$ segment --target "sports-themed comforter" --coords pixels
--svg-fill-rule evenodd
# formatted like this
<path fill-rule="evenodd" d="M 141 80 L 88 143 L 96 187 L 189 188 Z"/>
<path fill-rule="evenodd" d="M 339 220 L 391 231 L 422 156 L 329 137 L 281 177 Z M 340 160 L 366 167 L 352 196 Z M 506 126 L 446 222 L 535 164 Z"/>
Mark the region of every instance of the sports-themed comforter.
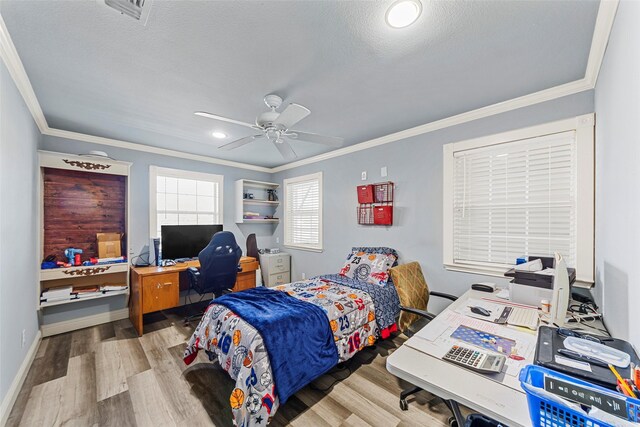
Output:
<path fill-rule="evenodd" d="M 264 339 L 255 328 L 228 308 L 214 302 L 210 304 L 188 343 L 184 358 L 187 364 L 192 362 L 200 349 L 204 349 L 212 361 L 215 356 L 220 364 L 237 383 L 230 397 L 230 402 L 236 426 L 265 426 L 282 403 L 274 379 L 274 373 Z M 329 275 L 271 288 L 284 292 L 297 299 L 321 307 L 327 315 L 339 361 L 346 361 L 365 346 L 373 345 L 377 338 L 388 333 L 389 327 L 394 326 L 399 312 L 399 301 L 395 287 L 391 282 L 384 286 L 374 285 L 338 275 Z M 265 315 L 269 316 L 269 307 L 264 306 Z M 310 330 L 309 334 L 320 334 L 323 332 Z M 286 350 L 292 352 L 298 351 L 295 347 Z M 306 340 L 304 334 L 298 339 Z"/>

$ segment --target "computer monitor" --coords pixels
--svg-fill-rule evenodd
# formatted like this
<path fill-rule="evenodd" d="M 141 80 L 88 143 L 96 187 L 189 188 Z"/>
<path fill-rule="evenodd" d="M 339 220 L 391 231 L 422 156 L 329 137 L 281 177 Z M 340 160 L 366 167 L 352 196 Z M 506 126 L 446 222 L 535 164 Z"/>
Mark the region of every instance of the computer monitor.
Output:
<path fill-rule="evenodd" d="M 553 282 L 553 292 L 551 306 L 550 323 L 560 327 L 564 326 L 570 297 L 570 289 L 569 276 L 566 263 L 561 255 L 557 252 L 555 253 Z"/>
<path fill-rule="evenodd" d="M 200 251 L 206 247 L 215 233 L 223 230 L 223 226 L 219 224 L 217 225 L 161 225 L 161 251 L 162 259 L 176 259 L 193 258 L 197 257 Z"/>

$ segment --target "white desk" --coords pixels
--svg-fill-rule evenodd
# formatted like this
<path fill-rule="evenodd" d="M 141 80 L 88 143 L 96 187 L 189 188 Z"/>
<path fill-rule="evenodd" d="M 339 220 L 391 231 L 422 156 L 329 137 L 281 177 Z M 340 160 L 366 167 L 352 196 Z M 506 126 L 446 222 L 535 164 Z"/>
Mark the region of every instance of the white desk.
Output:
<path fill-rule="evenodd" d="M 415 345 L 415 340 L 427 341 L 418 337 L 413 337 L 387 358 L 387 368 L 389 372 L 398 377 L 424 389 L 441 398 L 453 400 L 474 410 L 495 419 L 512 427 L 522 426 L 527 427 L 531 426 L 525 392 L 492 380 L 487 377 L 444 361 L 440 359 L 415 348 L 422 345 Z M 462 296 L 445 310 L 455 310 L 459 307 L 464 305 L 470 297 L 477 298 L 490 297 L 491 294 L 470 290 Z M 515 378 L 507 375 L 505 381 L 515 386 Z M 425 330 L 431 327 L 431 323 L 425 326 Z"/>

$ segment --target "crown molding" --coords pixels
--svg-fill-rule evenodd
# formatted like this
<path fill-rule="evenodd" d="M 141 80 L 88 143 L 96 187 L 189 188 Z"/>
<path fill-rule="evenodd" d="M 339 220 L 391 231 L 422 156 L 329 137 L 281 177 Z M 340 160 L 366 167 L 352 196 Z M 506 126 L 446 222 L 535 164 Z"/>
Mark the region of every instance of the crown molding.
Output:
<path fill-rule="evenodd" d="M 49 128 L 44 115 L 23 65 L 14 45 L 1 15 L 0 16 L 0 54 L 9 72 L 31 113 L 33 118 L 41 133 Z"/>
<path fill-rule="evenodd" d="M 155 154 L 197 161 L 213 164 L 256 171 L 259 172 L 272 173 L 271 168 L 232 161 L 170 149 L 161 148 L 142 144 L 102 137 L 75 132 L 51 128 L 47 128 L 42 134 L 45 135 L 109 146 L 110 147 L 121 148 Z"/>
<path fill-rule="evenodd" d="M 595 88 L 600 69 L 602 64 L 617 10 L 619 2 L 619 0 L 601 0 L 598 12 L 595 26 L 586 70 L 585 74 L 585 78 L 593 88 Z"/>
<path fill-rule="evenodd" d="M 186 159 L 267 173 L 272 173 L 270 168 L 195 154 L 177 150 L 160 148 L 137 143 L 58 129 L 49 127 L 41 107 L 38 101 L 28 76 L 5 24 L 4 20 L 0 13 L 0 54 L 9 72 L 24 100 L 41 134 L 74 140 L 156 154 Z"/>
<path fill-rule="evenodd" d="M 157 154 L 268 173 L 275 173 L 345 155 L 468 122 L 578 93 L 584 91 L 594 89 L 604 56 L 617 9 L 619 0 L 601 0 L 594 30 L 585 76 L 581 79 L 551 88 L 445 118 L 322 154 L 272 168 L 231 161 L 208 156 L 199 155 L 177 150 L 160 148 L 137 143 L 62 130 L 49 127 L 22 63 L 0 14 L 0 54 L 42 134 L 114 147 Z"/>
<path fill-rule="evenodd" d="M 357 144 L 305 159 L 286 164 L 272 169 L 274 173 L 349 154 L 397 141 L 424 134 L 513 110 L 570 95 L 592 89 L 592 87 L 584 79 L 579 80 L 527 95 L 491 105 L 432 122 L 394 133 Z"/>
<path fill-rule="evenodd" d="M 401 131 L 319 155 L 282 165 L 271 169 L 275 173 L 349 154 L 393 142 L 495 115 L 559 98 L 595 88 L 597 78 L 605 53 L 618 5 L 619 0 L 601 0 L 599 7 L 586 70 L 583 78 L 575 81 L 537 92 L 487 106 Z"/>

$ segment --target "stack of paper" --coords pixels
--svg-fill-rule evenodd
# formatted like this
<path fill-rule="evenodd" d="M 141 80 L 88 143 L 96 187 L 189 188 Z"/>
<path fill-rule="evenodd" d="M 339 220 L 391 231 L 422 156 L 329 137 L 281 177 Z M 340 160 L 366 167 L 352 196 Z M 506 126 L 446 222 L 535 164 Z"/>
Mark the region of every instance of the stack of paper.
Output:
<path fill-rule="evenodd" d="M 41 301 L 45 301 L 49 302 L 67 300 L 71 299 L 73 287 L 70 285 L 66 286 L 46 289 L 41 296 Z"/>
<path fill-rule="evenodd" d="M 76 294 L 79 299 L 102 295 L 102 291 L 101 291 L 99 286 L 95 285 L 91 286 L 78 286 L 73 288 L 73 293 Z"/>

